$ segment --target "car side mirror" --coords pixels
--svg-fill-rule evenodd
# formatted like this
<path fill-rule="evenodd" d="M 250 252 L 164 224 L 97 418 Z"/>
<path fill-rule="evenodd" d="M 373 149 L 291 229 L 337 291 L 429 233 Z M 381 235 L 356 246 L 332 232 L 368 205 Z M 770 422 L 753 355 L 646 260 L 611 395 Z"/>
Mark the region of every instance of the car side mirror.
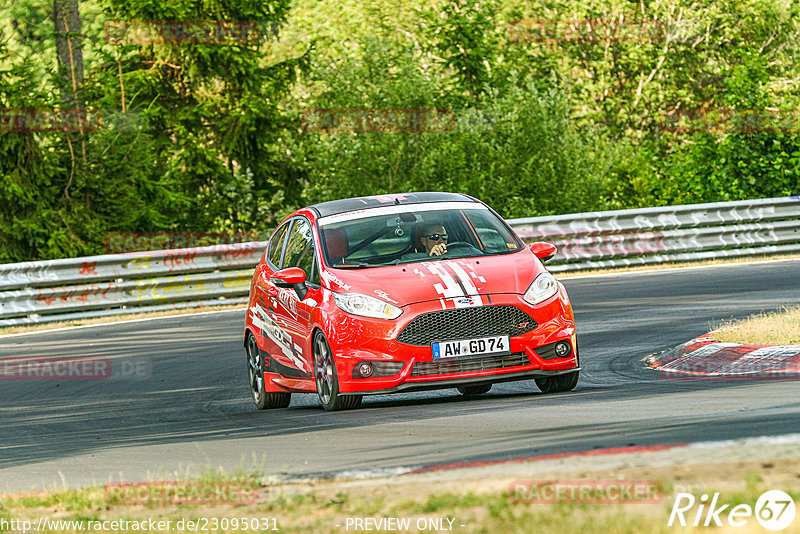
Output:
<path fill-rule="evenodd" d="M 301 301 L 304 297 L 308 290 L 306 286 L 306 275 L 304 271 L 297 267 L 290 267 L 278 271 L 273 274 L 270 281 L 274 286 L 282 288 L 291 288 L 295 290 Z"/>
<path fill-rule="evenodd" d="M 558 250 L 556 246 L 550 243 L 546 242 L 534 242 L 529 244 L 529 247 L 536 257 L 540 259 L 542 262 L 546 262 L 550 260 L 554 257 Z"/>

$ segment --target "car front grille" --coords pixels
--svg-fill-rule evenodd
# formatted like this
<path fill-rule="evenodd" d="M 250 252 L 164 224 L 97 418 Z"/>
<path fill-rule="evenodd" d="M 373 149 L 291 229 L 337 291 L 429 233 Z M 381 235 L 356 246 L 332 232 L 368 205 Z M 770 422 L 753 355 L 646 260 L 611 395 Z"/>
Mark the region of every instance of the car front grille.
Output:
<path fill-rule="evenodd" d="M 520 366 L 529 365 L 530 361 L 525 353 L 512 353 L 514 354 L 497 355 L 468 358 L 439 359 L 428 362 L 421 362 L 415 363 L 411 373 L 411 377 L 418 376 L 426 376 L 459 373 L 498 369 Z"/>
<path fill-rule="evenodd" d="M 432 342 L 466 339 L 503 335 L 516 336 L 529 332 L 537 327 L 535 320 L 518 307 L 511 305 L 470 307 L 426 313 L 414 318 L 400 333 L 397 340 L 403 343 L 420 346 L 430 345 Z"/>

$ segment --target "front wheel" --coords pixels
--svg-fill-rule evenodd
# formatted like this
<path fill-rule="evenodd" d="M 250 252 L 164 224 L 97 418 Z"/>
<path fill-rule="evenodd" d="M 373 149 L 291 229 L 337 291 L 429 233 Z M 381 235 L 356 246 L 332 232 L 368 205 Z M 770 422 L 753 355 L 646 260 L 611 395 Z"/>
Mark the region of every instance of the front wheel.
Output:
<path fill-rule="evenodd" d="M 265 388 L 264 367 L 264 360 L 260 355 L 257 344 L 254 337 L 250 334 L 247 338 L 245 346 L 248 364 L 248 372 L 251 394 L 254 402 L 259 410 L 288 407 L 291 400 L 291 394 L 286 392 L 267 392 Z"/>
<path fill-rule="evenodd" d="M 362 403 L 362 395 L 343 396 L 339 394 L 338 377 L 332 351 L 323 333 L 318 331 L 315 335 L 313 344 L 314 360 L 314 370 L 317 393 L 322 407 L 327 411 L 332 411 L 356 408 Z"/>
<path fill-rule="evenodd" d="M 536 384 L 543 393 L 557 393 L 570 391 L 575 388 L 578 382 L 579 375 L 579 371 L 574 371 L 574 372 L 548 377 L 535 379 Z"/>

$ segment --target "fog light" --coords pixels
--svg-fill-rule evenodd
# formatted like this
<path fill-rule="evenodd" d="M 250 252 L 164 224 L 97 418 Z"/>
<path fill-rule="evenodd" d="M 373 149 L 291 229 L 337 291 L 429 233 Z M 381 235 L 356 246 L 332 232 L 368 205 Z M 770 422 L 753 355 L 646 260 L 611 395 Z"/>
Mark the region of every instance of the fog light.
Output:
<path fill-rule="evenodd" d="M 370 377 L 373 373 L 373 367 L 372 363 L 368 362 L 363 362 L 357 365 L 357 371 L 360 377 L 365 378 Z"/>
<path fill-rule="evenodd" d="M 555 353 L 558 358 L 562 358 L 566 357 L 570 354 L 571 348 L 568 342 L 563 341 L 556 343 L 555 348 Z"/>

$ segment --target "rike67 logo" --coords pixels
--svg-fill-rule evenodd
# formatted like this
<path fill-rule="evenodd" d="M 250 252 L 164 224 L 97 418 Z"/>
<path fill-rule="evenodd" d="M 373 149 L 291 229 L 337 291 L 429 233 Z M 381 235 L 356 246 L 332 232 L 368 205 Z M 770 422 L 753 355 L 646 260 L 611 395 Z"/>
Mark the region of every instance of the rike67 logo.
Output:
<path fill-rule="evenodd" d="M 739 504 L 735 506 L 721 503 L 719 499 L 719 493 L 714 493 L 710 500 L 708 494 L 703 494 L 698 501 L 692 493 L 677 493 L 667 525 L 672 526 L 718 526 L 743 527 L 747 525 L 754 516 L 757 521 L 762 527 L 771 531 L 782 531 L 792 524 L 796 513 L 795 504 L 791 496 L 781 490 L 770 490 L 759 496 L 754 508 L 747 504 Z"/>

